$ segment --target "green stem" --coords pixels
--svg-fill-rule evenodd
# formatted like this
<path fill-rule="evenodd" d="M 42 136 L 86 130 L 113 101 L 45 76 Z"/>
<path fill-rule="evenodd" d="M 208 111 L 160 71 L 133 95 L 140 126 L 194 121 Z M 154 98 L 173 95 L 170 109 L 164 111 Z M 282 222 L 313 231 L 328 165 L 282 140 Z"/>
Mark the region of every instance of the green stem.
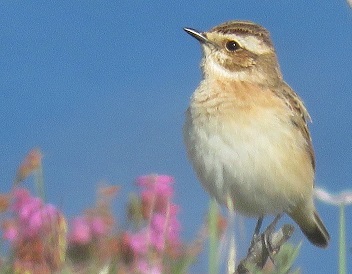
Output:
<path fill-rule="evenodd" d="M 210 202 L 209 209 L 209 274 L 215 274 L 219 273 L 218 256 L 218 233 L 217 229 L 218 209 L 218 205 L 214 199 L 213 198 Z"/>
<path fill-rule="evenodd" d="M 36 170 L 34 174 L 36 190 L 37 190 L 39 197 L 41 197 L 42 200 L 45 201 L 45 197 L 44 182 L 43 172 L 42 165 L 40 165 L 37 170 Z"/>
<path fill-rule="evenodd" d="M 346 274 L 346 247 L 345 228 L 345 205 L 342 203 L 340 206 L 340 215 L 339 226 L 340 224 L 339 231 L 339 274 Z"/>

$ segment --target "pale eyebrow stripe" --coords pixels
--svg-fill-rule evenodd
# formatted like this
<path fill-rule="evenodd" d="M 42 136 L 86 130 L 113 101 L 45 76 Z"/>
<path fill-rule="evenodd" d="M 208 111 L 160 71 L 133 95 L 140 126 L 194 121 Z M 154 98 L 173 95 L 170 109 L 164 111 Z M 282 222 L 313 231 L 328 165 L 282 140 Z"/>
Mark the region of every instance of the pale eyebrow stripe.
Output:
<path fill-rule="evenodd" d="M 273 48 L 258 37 L 250 35 L 243 36 L 241 35 L 229 34 L 225 36 L 232 40 L 236 41 L 244 48 L 254 53 L 258 54 L 262 54 L 269 53 L 273 51 Z"/>

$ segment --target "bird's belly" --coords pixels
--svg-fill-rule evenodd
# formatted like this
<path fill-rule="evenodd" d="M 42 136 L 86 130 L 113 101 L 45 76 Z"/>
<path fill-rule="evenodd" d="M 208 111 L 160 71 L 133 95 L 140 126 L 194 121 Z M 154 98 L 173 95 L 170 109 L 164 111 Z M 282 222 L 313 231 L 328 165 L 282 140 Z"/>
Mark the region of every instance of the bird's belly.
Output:
<path fill-rule="evenodd" d="M 200 180 L 205 189 L 221 203 L 226 204 L 229 198 L 233 202 L 235 209 L 246 215 L 255 216 L 279 213 L 283 211 L 288 211 L 290 207 L 295 205 L 303 196 L 311 194 L 314 172 L 311 168 L 302 166 L 308 160 L 304 146 L 303 137 L 299 136 L 293 131 L 292 126 L 278 119 L 251 121 L 244 123 L 235 120 L 226 122 L 215 119 L 208 119 L 205 124 L 201 121 L 187 120 L 185 127 L 185 138 L 189 156 Z"/>

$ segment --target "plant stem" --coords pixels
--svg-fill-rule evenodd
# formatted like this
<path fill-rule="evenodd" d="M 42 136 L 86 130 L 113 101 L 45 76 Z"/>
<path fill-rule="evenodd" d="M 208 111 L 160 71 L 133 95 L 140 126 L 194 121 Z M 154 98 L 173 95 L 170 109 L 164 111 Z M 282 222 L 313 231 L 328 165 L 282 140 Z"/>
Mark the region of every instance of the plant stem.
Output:
<path fill-rule="evenodd" d="M 218 256 L 218 233 L 217 229 L 218 211 L 218 205 L 214 199 L 211 199 L 209 209 L 209 274 L 215 274 L 219 273 Z"/>
<path fill-rule="evenodd" d="M 346 274 L 346 246 L 345 227 L 345 206 L 342 202 L 341 204 L 340 207 L 340 211 L 339 230 L 339 274 Z"/>
<path fill-rule="evenodd" d="M 44 184 L 43 169 L 41 163 L 40 165 L 36 171 L 35 170 L 34 176 L 36 189 L 40 198 L 44 201 L 45 201 L 45 195 Z"/>

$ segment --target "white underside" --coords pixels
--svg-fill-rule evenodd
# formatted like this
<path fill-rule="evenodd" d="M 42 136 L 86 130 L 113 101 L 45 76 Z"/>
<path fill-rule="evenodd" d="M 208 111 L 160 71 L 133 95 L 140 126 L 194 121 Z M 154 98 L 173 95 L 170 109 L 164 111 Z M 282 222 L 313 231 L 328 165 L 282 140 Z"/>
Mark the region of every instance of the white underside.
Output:
<path fill-rule="evenodd" d="M 234 119 L 225 123 L 216 117 L 205 117 L 199 116 L 195 119 L 191 109 L 188 109 L 184 132 L 184 136 L 190 159 L 204 188 L 221 203 L 226 204 L 227 199 L 231 198 L 237 211 L 250 216 L 257 216 L 269 214 L 276 214 L 288 210 L 304 197 L 297 187 L 297 182 L 302 179 L 299 174 L 293 173 L 287 165 L 289 161 L 294 166 L 300 165 L 295 154 L 302 152 L 303 140 L 296 140 L 292 135 L 291 129 L 283 124 L 288 122 L 279 120 L 274 114 L 266 113 L 264 118 L 260 122 L 253 120 L 238 120 Z M 311 195 L 309 185 L 304 195 Z M 287 159 L 292 156 L 292 161 Z"/>

